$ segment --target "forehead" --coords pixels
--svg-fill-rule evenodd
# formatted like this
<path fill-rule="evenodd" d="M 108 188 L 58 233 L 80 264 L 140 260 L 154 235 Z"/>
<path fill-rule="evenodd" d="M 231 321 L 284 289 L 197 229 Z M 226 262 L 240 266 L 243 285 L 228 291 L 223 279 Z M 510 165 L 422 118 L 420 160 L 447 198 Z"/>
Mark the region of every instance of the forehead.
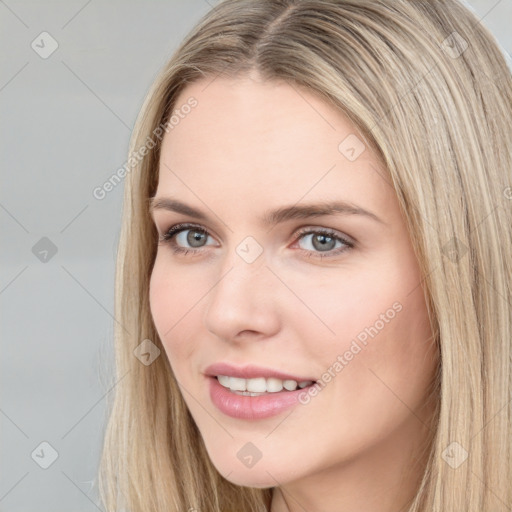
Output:
<path fill-rule="evenodd" d="M 159 193 L 178 194 L 193 198 L 202 194 L 214 201 L 236 201 L 240 198 L 264 201 L 268 206 L 302 200 L 342 198 L 347 201 L 364 202 L 369 209 L 387 208 L 394 195 L 385 171 L 369 147 L 365 146 L 357 129 L 345 115 L 324 100 L 304 89 L 284 82 L 263 82 L 251 78 L 237 79 L 216 78 L 192 83 L 181 92 L 175 104 L 175 112 L 193 98 L 197 103 L 193 109 L 184 109 L 179 121 L 165 136 L 162 145 L 160 166 Z"/>
<path fill-rule="evenodd" d="M 229 149 L 229 155 L 247 159 L 254 155 L 259 159 L 270 158 L 275 162 L 281 157 L 289 162 L 295 155 L 304 157 L 303 145 L 307 144 L 311 158 L 318 158 L 321 151 L 314 151 L 315 143 L 322 142 L 322 154 L 329 148 L 331 157 L 338 155 L 338 139 L 355 132 L 356 128 L 348 120 L 320 98 L 285 82 L 264 82 L 251 78 L 235 79 L 217 78 L 212 81 L 205 80 L 191 84 L 183 90 L 177 99 L 175 108 L 179 109 L 191 96 L 197 100 L 197 106 L 168 135 L 169 146 L 176 152 L 184 142 L 209 150 L 217 148 L 216 153 Z"/>

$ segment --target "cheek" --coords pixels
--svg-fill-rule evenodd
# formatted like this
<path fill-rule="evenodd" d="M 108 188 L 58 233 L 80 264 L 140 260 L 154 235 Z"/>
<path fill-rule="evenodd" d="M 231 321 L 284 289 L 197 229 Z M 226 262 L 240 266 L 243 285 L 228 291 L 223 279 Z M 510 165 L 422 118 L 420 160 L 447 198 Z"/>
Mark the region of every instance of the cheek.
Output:
<path fill-rule="evenodd" d="M 389 331 L 389 327 L 399 316 L 405 302 L 411 300 L 405 295 L 413 288 L 403 280 L 403 274 L 398 274 L 394 280 L 392 269 L 382 272 L 382 264 L 376 271 L 368 267 L 363 269 L 349 268 L 339 272 L 332 272 L 308 281 L 298 280 L 290 286 L 303 301 L 307 308 L 295 305 L 305 312 L 299 316 L 295 313 L 293 323 L 300 326 L 301 340 L 315 340 L 315 353 L 329 355 L 341 353 L 349 349 L 352 340 L 357 339 L 363 347 L 377 328 L 379 332 Z"/>
<path fill-rule="evenodd" d="M 305 311 L 295 322 L 299 338 L 303 340 L 309 357 L 314 361 L 321 361 L 326 369 L 331 368 L 331 375 L 344 375 L 342 387 L 346 390 L 374 389 L 380 377 L 388 383 L 401 389 L 412 386 L 415 393 L 421 393 L 435 368 L 436 360 L 427 310 L 420 281 L 420 274 L 412 253 L 401 253 L 367 266 L 364 270 L 348 269 L 334 278 L 327 275 L 315 281 L 315 287 L 301 285 L 298 280 L 294 288 L 308 306 L 310 312 Z"/>
<path fill-rule="evenodd" d="M 317 395 L 310 398 L 309 409 L 309 429 L 313 431 L 321 430 L 333 442 L 325 448 L 325 459 L 335 458 L 333 446 L 338 446 L 340 451 L 363 449 L 379 439 L 383 439 L 399 425 L 411 418 L 411 410 L 418 411 L 418 416 L 423 416 L 422 406 L 437 365 L 437 353 L 433 344 L 423 292 L 414 273 L 409 274 L 397 265 L 395 272 L 367 272 L 364 280 L 354 272 L 353 278 L 344 280 L 345 290 L 338 286 L 324 284 L 313 293 L 303 289 L 305 303 L 333 330 L 334 335 L 312 315 L 306 318 L 304 314 L 296 328 L 305 349 L 304 357 L 314 362 L 326 372 L 320 376 L 325 385 Z"/>
<path fill-rule="evenodd" d="M 162 266 L 159 262 L 159 257 L 157 256 L 150 279 L 149 296 L 150 309 L 154 324 L 163 342 L 163 335 L 172 325 L 172 318 L 175 304 L 174 303 L 173 294 L 170 293 L 171 287 L 170 278 L 165 276 L 164 272 L 162 272 Z"/>
<path fill-rule="evenodd" d="M 194 313 L 194 307 L 203 295 L 204 291 L 196 286 L 190 286 L 190 280 L 184 278 L 184 272 L 180 273 L 166 265 L 162 256 L 157 256 L 150 280 L 149 299 L 151 313 L 155 327 L 164 346 L 173 370 L 177 369 L 172 365 L 175 361 L 185 359 L 193 349 L 193 333 L 189 331 L 191 326 L 198 324 L 190 321 Z M 176 340 L 189 340 L 190 342 L 177 343 Z"/>

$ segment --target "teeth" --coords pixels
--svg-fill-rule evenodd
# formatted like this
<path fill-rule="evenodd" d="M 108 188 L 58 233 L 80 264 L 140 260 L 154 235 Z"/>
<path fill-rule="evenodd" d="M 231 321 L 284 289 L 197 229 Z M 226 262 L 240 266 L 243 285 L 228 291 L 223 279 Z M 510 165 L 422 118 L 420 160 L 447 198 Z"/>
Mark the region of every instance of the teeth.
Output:
<path fill-rule="evenodd" d="M 297 382 L 293 380 L 285 380 L 283 383 L 283 387 L 288 390 L 291 391 L 295 390 L 297 387 Z"/>
<path fill-rule="evenodd" d="M 246 379 L 248 380 L 242 379 L 246 381 L 246 390 L 250 392 L 257 392 L 259 393 L 267 391 L 266 383 L 266 379 L 264 378 L 255 378 L 251 379 Z"/>
<path fill-rule="evenodd" d="M 287 381 L 284 382 L 279 379 L 275 378 L 267 378 L 266 381 L 266 391 L 271 392 L 277 392 L 282 391 L 282 390 L 285 385 Z"/>
<path fill-rule="evenodd" d="M 225 387 L 229 387 L 230 377 L 221 375 L 220 375 L 217 377 L 220 384 Z"/>
<path fill-rule="evenodd" d="M 293 391 L 299 388 L 303 388 L 312 384 L 312 381 L 303 381 L 299 383 L 294 380 L 283 380 L 275 378 L 265 378 L 263 377 L 247 379 L 232 377 L 223 375 L 219 375 L 217 378 L 220 384 L 225 387 L 236 393 L 251 396 L 256 396 L 265 392 L 270 393 L 280 392 L 284 389 L 288 391 Z"/>
<path fill-rule="evenodd" d="M 246 391 L 246 379 L 239 378 L 233 377 L 229 377 L 229 387 L 231 390 L 242 391 Z"/>

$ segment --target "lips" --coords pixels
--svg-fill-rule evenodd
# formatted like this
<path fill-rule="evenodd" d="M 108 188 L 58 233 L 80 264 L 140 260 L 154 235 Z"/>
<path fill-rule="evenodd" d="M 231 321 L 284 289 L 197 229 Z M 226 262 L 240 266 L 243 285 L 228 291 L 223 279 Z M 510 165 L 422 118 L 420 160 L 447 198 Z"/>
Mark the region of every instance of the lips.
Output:
<path fill-rule="evenodd" d="M 228 363 L 220 362 L 211 365 L 206 368 L 204 374 L 210 377 L 215 377 L 219 375 L 224 375 L 246 379 L 251 379 L 261 377 L 270 378 L 274 378 L 282 380 L 293 380 L 298 382 L 311 381 L 316 382 L 317 379 L 309 375 L 300 375 L 288 373 L 266 367 L 254 365 L 238 366 Z"/>
<path fill-rule="evenodd" d="M 260 420 L 278 415 L 291 407 L 300 405 L 299 397 L 306 392 L 307 387 L 311 386 L 316 383 L 316 379 L 304 374 L 300 375 L 282 372 L 282 371 L 256 365 L 238 366 L 227 363 L 216 363 L 207 367 L 204 372 L 211 402 L 219 411 L 228 416 L 241 420 Z M 291 381 L 307 384 L 305 389 L 300 388 L 290 391 L 285 389 L 278 391 L 257 393 L 241 393 L 224 387 L 218 380 L 219 376 L 227 377 L 249 382 L 253 379 L 258 381 L 266 379 L 278 379 L 284 382 Z"/>
<path fill-rule="evenodd" d="M 307 393 L 306 388 L 293 391 L 284 391 L 272 393 L 263 393 L 256 396 L 244 396 L 237 394 L 222 386 L 215 377 L 207 377 L 207 386 L 212 404 L 222 413 L 227 416 L 240 420 L 261 420 L 275 416 L 280 414 L 292 407 L 296 407 L 301 404 L 300 397 L 303 393 Z"/>

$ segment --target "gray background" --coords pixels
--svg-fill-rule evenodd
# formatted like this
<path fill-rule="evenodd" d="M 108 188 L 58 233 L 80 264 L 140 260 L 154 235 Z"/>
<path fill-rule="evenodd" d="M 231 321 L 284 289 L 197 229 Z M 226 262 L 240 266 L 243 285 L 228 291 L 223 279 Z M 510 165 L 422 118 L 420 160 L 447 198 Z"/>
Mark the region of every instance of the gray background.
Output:
<path fill-rule="evenodd" d="M 110 376 L 104 374 L 112 360 L 114 266 L 122 203 L 122 184 L 100 201 L 94 198 L 91 191 L 110 177 L 126 160 L 129 137 L 142 100 L 157 72 L 197 20 L 215 4 L 214 0 L 123 1 L 119 0 L 0 1 L 0 34 L 2 50 L 0 72 L 0 125 L 2 185 L 0 199 L 1 245 L 0 298 L 2 349 L 1 365 L 1 448 L 0 511 L 98 511 L 96 474 L 106 417 L 105 398 L 111 389 Z M 512 0 L 470 0 L 470 4 L 508 52 L 512 54 Z M 53 44 L 48 36 L 37 37 L 46 30 L 59 46 L 47 59 L 39 56 Z M 40 444 L 46 440 L 59 456 L 46 470 L 39 465 L 52 462 L 52 448 Z"/>

